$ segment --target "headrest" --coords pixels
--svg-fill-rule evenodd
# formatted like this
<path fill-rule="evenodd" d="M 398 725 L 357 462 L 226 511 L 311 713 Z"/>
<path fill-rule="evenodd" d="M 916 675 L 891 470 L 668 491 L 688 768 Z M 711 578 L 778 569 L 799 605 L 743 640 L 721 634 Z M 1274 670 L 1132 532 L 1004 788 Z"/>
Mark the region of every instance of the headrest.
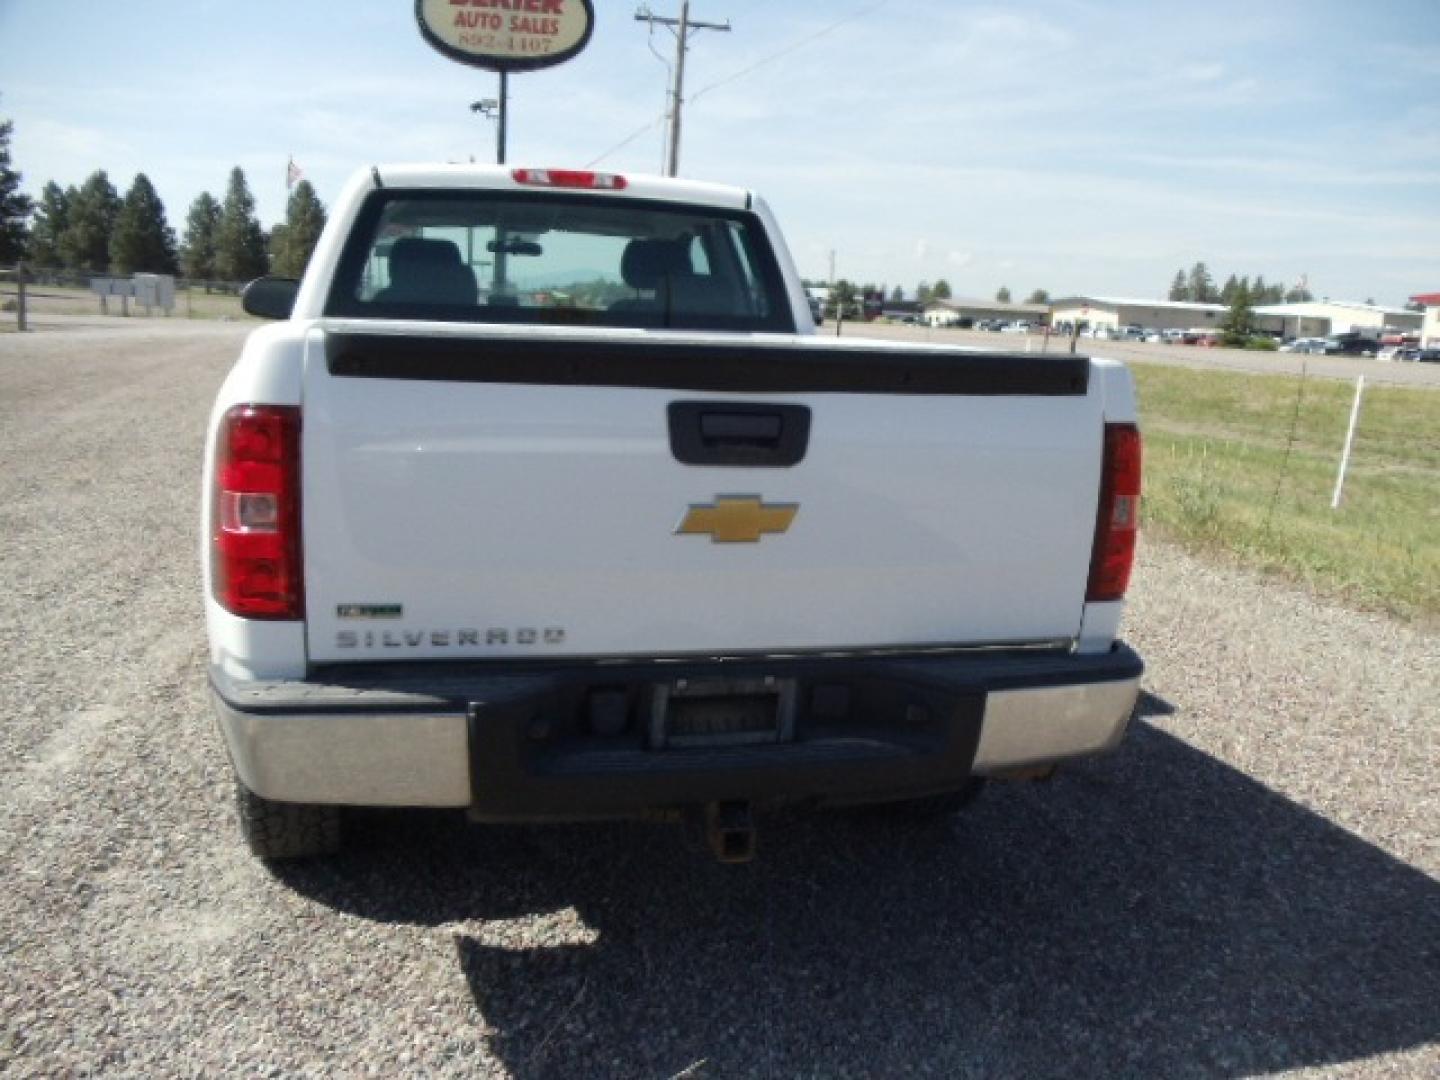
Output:
<path fill-rule="evenodd" d="M 388 257 L 392 275 L 397 269 L 402 271 L 423 266 L 449 265 L 462 266 L 459 248 L 453 241 L 412 237 L 397 239 L 393 244 Z"/>
<path fill-rule="evenodd" d="M 476 304 L 478 290 L 473 271 L 462 263 L 458 246 L 453 241 L 407 237 L 396 240 L 391 247 L 388 259 L 389 284 L 377 297 L 389 302 L 470 305 Z"/>
<path fill-rule="evenodd" d="M 681 242 L 660 240 L 638 239 L 630 241 L 624 251 L 621 264 L 621 276 L 627 285 L 636 289 L 655 289 L 663 278 L 691 274 L 692 268 L 688 251 Z"/>

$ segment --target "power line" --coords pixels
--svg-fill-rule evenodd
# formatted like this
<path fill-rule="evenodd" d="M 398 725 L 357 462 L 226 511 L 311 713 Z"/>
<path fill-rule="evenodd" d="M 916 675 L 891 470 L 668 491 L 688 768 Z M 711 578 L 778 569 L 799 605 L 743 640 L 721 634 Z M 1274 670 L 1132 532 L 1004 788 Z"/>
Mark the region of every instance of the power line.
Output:
<path fill-rule="evenodd" d="M 690 99 L 692 103 L 706 93 L 735 81 L 770 63 L 780 59 L 854 21 L 883 7 L 892 6 L 891 0 L 882 0 L 852 13 L 823 28 L 815 33 L 798 40 L 756 61 L 749 65 L 702 88 L 694 93 Z"/>
<path fill-rule="evenodd" d="M 585 169 L 593 168 L 611 155 L 627 146 L 638 138 L 665 122 L 667 115 L 663 113 L 659 116 L 638 128 L 630 134 L 585 164 Z"/>

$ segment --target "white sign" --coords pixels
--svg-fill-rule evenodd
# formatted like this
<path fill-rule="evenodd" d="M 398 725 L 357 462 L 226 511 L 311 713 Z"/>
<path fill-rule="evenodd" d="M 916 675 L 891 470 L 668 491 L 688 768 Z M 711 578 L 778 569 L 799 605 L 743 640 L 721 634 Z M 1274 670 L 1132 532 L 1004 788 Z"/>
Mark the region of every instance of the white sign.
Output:
<path fill-rule="evenodd" d="M 496 71 L 526 71 L 558 64 L 575 57 L 588 43 L 595 23 L 591 0 L 416 0 L 416 17 L 423 36 L 431 46 L 455 61 Z"/>

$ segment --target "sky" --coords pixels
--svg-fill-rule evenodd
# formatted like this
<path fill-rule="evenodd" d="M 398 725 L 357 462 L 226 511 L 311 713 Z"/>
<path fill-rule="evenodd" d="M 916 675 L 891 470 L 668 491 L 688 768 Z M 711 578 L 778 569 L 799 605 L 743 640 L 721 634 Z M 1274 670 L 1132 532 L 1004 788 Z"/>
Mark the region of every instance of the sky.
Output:
<path fill-rule="evenodd" d="M 1315 295 L 1399 306 L 1411 294 L 1440 290 L 1440 0 L 1280 0 L 1183 4 L 1167 0 L 1019 0 L 993 4 L 938 0 L 692 0 L 692 18 L 732 24 L 732 31 L 697 33 L 688 54 L 680 174 L 755 189 L 771 203 L 806 278 L 836 276 L 895 287 L 946 279 L 957 297 L 1031 292 L 1163 298 L 1176 270 L 1203 259 L 1219 283 L 1232 272 L 1292 284 L 1304 274 Z M 156 184 L 177 232 L 202 189 L 221 197 L 232 165 L 244 168 L 266 225 L 284 216 L 286 162 L 291 155 L 328 205 L 352 171 L 375 162 L 494 160 L 495 127 L 468 106 L 497 92 L 497 76 L 444 58 L 421 39 L 410 0 L 129 0 L 125 3 L 0 0 L 0 118 L 14 119 L 13 159 L 32 195 L 51 179 L 68 186 L 103 167 L 122 192 L 141 170 Z M 633 18 L 639 3 L 594 0 L 598 18 L 589 48 L 567 64 L 511 77 L 510 164 L 596 166 L 626 173 L 661 171 L 668 71 L 674 38 Z M 678 15 L 679 0 L 649 0 L 657 14 Z"/>

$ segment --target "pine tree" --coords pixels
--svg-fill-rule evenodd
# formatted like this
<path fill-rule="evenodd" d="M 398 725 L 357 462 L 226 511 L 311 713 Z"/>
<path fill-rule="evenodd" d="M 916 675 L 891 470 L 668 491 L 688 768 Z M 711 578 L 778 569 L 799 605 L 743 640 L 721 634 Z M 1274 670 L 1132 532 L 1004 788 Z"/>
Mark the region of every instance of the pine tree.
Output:
<path fill-rule="evenodd" d="M 326 211 L 308 180 L 300 180 L 289 198 L 285 223 L 274 230 L 271 240 L 272 272 L 280 277 L 301 278 L 326 222 Z"/>
<path fill-rule="evenodd" d="M 925 281 L 921 281 L 918 285 L 916 291 L 916 298 L 918 303 L 923 307 L 929 304 L 933 298 L 932 289 L 929 283 Z"/>
<path fill-rule="evenodd" d="M 1254 331 L 1254 313 L 1248 289 L 1245 283 L 1241 282 L 1236 287 L 1229 310 L 1222 324 L 1225 345 L 1242 346 L 1246 344 Z"/>
<path fill-rule="evenodd" d="M 220 278 L 233 282 L 244 282 L 263 275 L 269 270 L 265 235 L 255 215 L 254 199 L 248 189 L 243 172 L 238 166 L 232 169 L 216 235 L 215 271 Z"/>
<path fill-rule="evenodd" d="M 1030 304 L 1049 304 L 1050 296 L 1046 289 L 1036 288 L 1029 296 L 1026 302 Z"/>
<path fill-rule="evenodd" d="M 1203 261 L 1199 261 L 1192 268 L 1189 275 L 1188 284 L 1189 299 L 1196 302 L 1205 303 L 1214 303 L 1218 296 L 1208 269 Z"/>
<path fill-rule="evenodd" d="M 1012 302 L 1012 296 L 1008 286 L 1002 286 L 997 292 L 995 298 L 997 302 L 1007 304 Z"/>
<path fill-rule="evenodd" d="M 125 276 L 138 272 L 173 274 L 176 270 L 175 236 L 167 221 L 163 204 L 146 174 L 139 173 L 125 197 L 112 234 L 109 247 L 111 263 L 115 273 Z"/>
<path fill-rule="evenodd" d="M 1228 305 L 1233 302 L 1234 297 L 1239 284 L 1237 277 L 1232 273 L 1227 279 L 1224 285 L 1221 289 L 1219 297 L 1219 302 Z"/>
<path fill-rule="evenodd" d="M 220 205 L 209 192 L 202 192 L 192 203 L 187 215 L 185 236 L 180 251 L 181 271 L 186 278 L 208 281 L 216 277 L 216 242 L 222 213 Z"/>
<path fill-rule="evenodd" d="M 0 264 L 11 264 L 19 261 L 26 254 L 27 224 L 32 208 L 32 200 L 19 190 L 22 174 L 12 167 L 10 144 L 14 123 L 7 120 L 0 123 Z"/>
<path fill-rule="evenodd" d="M 59 268 L 62 264 L 60 243 L 68 225 L 71 201 L 79 195 L 75 188 L 63 189 L 53 181 L 46 183 L 37 206 L 30 233 L 28 259 L 37 268 Z"/>
<path fill-rule="evenodd" d="M 1185 271 L 1182 269 L 1177 271 L 1170 287 L 1168 297 L 1169 301 L 1183 302 L 1191 299 Z"/>
<path fill-rule="evenodd" d="M 891 300 L 894 302 L 903 302 L 905 299 L 905 295 L 903 287 L 898 284 L 893 290 L 891 294 Z"/>
<path fill-rule="evenodd" d="M 935 282 L 931 289 L 930 296 L 932 300 L 947 299 L 951 299 L 952 293 L 950 284 L 944 279 L 940 279 Z"/>
<path fill-rule="evenodd" d="M 119 196 L 104 170 L 98 170 L 88 178 L 70 203 L 67 227 L 60 240 L 62 263 L 66 268 L 94 273 L 105 273 L 109 266 L 109 249 L 110 239 L 121 205 Z"/>

